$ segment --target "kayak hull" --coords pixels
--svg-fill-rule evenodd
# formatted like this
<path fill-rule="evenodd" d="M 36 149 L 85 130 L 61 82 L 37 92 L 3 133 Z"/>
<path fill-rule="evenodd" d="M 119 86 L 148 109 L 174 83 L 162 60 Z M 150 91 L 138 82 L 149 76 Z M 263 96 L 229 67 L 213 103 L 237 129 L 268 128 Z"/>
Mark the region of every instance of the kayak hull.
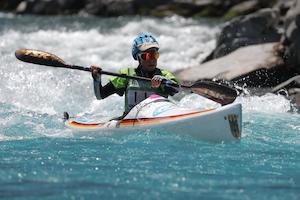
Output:
<path fill-rule="evenodd" d="M 242 116 L 240 103 L 234 105 L 226 106 L 219 109 L 213 110 L 207 111 L 209 112 L 200 113 L 197 115 L 184 118 L 178 121 L 173 121 L 169 123 L 165 126 L 163 126 L 167 132 L 171 132 L 180 135 L 188 135 L 200 140 L 213 141 L 217 142 L 222 141 L 236 141 L 240 140 L 241 136 L 242 121 L 241 116 Z"/>
<path fill-rule="evenodd" d="M 219 142 L 222 141 L 237 141 L 241 139 L 242 121 L 242 108 L 241 104 L 232 104 L 214 109 L 207 109 L 198 111 L 178 113 L 175 115 L 162 115 L 155 117 L 141 117 L 131 118 L 134 116 L 129 114 L 129 116 L 120 121 L 113 120 L 106 122 L 97 122 L 92 120 L 80 119 L 68 119 L 65 123 L 67 127 L 80 131 L 90 131 L 103 133 L 107 132 L 115 134 L 127 132 L 143 131 L 151 129 L 178 135 L 190 136 L 196 139 L 202 140 Z"/>

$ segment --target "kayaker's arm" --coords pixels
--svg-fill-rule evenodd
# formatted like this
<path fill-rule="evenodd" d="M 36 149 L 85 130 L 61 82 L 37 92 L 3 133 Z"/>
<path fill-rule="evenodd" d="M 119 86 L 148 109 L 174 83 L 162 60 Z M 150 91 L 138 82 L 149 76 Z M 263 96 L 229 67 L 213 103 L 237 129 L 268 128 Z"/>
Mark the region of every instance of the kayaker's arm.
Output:
<path fill-rule="evenodd" d="M 109 96 L 115 93 L 116 93 L 114 86 L 110 83 L 110 82 L 103 87 L 101 83 L 101 81 L 94 80 L 94 91 L 95 95 L 98 100 L 103 99 L 104 99 Z"/>
<path fill-rule="evenodd" d="M 96 66 L 92 66 L 91 68 L 93 80 L 94 90 L 95 95 L 98 100 L 104 99 L 109 96 L 116 93 L 117 94 L 121 96 L 125 93 L 123 92 L 125 91 L 118 89 L 117 90 L 111 82 L 107 83 L 103 88 L 101 81 L 101 68 Z"/>

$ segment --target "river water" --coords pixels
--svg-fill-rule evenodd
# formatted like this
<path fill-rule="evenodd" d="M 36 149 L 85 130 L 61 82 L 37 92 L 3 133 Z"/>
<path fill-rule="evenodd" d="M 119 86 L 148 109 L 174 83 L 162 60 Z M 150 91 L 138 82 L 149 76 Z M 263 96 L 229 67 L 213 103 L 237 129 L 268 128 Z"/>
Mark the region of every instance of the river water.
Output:
<path fill-rule="evenodd" d="M 116 71 L 120 68 L 137 65 L 131 56 L 131 44 L 136 35 L 143 32 L 150 32 L 157 38 L 161 46 L 159 65 L 171 71 L 182 69 L 200 62 L 214 48 L 216 35 L 221 28 L 222 22 L 217 20 L 199 19 L 186 19 L 176 16 L 162 19 L 138 17 L 101 18 L 86 16 L 52 17 L 20 16 L 0 13 L 0 192 L 0 199 L 239 199 L 300 199 L 300 114 L 289 101 L 282 97 L 272 94 L 261 96 L 238 97 L 237 102 L 243 105 L 243 125 L 241 141 L 232 143 L 213 143 L 196 140 L 192 138 L 151 131 L 133 133 L 117 136 L 98 133 L 93 135 L 85 134 L 78 135 L 63 126 L 62 113 L 67 110 L 72 116 L 116 116 L 121 114 L 123 109 L 123 99 L 115 95 L 101 101 L 96 100 L 93 93 L 92 79 L 89 73 L 80 71 L 47 67 L 20 62 L 14 56 L 15 50 L 22 48 L 38 49 L 53 53 L 64 59 L 67 63 L 85 66 L 98 65 L 108 71 Z M 215 105 L 196 95 L 188 95 L 179 102 L 192 107 L 209 106 Z M 103 82 L 107 81 L 109 77 L 103 75 Z"/>

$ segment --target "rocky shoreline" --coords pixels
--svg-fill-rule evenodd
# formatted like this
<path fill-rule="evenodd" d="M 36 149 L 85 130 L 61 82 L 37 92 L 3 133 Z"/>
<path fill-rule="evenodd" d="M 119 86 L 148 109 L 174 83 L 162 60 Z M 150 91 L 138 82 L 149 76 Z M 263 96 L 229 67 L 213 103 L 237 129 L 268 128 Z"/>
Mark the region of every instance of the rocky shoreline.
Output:
<path fill-rule="evenodd" d="M 150 0 L 152 1 L 144 0 L 2 0 L 0 3 L 0 10 L 8 11 L 23 14 L 55 15 L 73 14 L 84 13 L 101 16 L 111 16 L 134 15 L 148 15 L 160 17 L 174 15 L 174 14 L 189 17 L 193 16 L 212 17 L 224 17 L 228 19 L 238 15 L 245 15 L 256 11 L 262 8 L 266 8 L 274 6 L 277 1 L 275 0 L 199 0 Z"/>
<path fill-rule="evenodd" d="M 182 80 L 213 79 L 225 80 L 241 87 L 252 88 L 271 88 L 263 91 L 269 91 L 285 95 L 294 103 L 300 107 L 300 28 L 300 0 L 282 1 L 277 2 L 274 7 L 262 9 L 250 14 L 236 17 L 229 21 L 225 24 L 217 39 L 217 43 L 216 47 L 210 55 L 201 63 L 179 72 L 177 72 L 177 76 Z M 249 90 L 254 93 L 259 90 Z M 257 93 L 261 94 L 261 90 Z"/>
<path fill-rule="evenodd" d="M 241 87 L 256 88 L 270 88 L 270 91 L 286 95 L 290 99 L 300 107 L 300 29 L 300 0 L 181 0 L 154 0 L 150 1 L 140 0 L 2 0 L 0 3 L 0 10 L 20 14 L 57 15 L 80 14 L 86 14 L 109 17 L 112 16 L 135 15 L 141 15 L 162 17 L 176 14 L 186 17 L 221 17 L 227 20 L 217 38 L 217 46 L 209 56 L 196 66 L 192 66 L 175 74 L 183 81 L 191 80 L 195 81 L 199 79 L 215 79 L 228 81 Z"/>

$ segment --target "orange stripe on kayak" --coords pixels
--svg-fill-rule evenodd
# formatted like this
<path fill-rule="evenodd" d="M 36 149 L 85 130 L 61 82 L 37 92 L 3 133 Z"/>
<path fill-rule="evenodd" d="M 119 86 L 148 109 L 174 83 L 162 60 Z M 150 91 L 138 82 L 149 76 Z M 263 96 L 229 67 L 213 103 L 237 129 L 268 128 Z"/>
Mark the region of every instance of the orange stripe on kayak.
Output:
<path fill-rule="evenodd" d="M 75 127 L 84 128 L 91 128 L 100 127 L 104 125 L 106 123 L 101 123 L 87 124 L 80 123 L 75 121 L 72 121 L 68 123 L 70 124 L 70 125 Z"/>
<path fill-rule="evenodd" d="M 214 110 L 216 109 L 208 109 L 210 110 L 199 111 L 191 113 L 179 115 L 174 116 L 162 117 L 158 118 L 154 118 L 136 119 L 129 119 L 121 121 L 120 126 L 124 126 L 140 124 L 146 124 L 150 123 L 166 121 L 181 118 L 192 116 L 202 113 L 209 112 Z"/>
<path fill-rule="evenodd" d="M 185 114 L 173 116 L 164 117 L 156 118 L 135 119 L 126 119 L 121 121 L 119 125 L 122 126 L 127 126 L 139 124 L 147 124 L 157 122 L 159 122 L 171 120 L 192 116 L 212 111 L 216 109 L 209 109 L 207 110 L 194 112 L 192 113 Z M 73 127 L 86 128 L 94 128 L 101 127 L 106 124 L 105 123 L 101 123 L 85 124 L 74 121 L 72 121 L 68 123 Z"/>

